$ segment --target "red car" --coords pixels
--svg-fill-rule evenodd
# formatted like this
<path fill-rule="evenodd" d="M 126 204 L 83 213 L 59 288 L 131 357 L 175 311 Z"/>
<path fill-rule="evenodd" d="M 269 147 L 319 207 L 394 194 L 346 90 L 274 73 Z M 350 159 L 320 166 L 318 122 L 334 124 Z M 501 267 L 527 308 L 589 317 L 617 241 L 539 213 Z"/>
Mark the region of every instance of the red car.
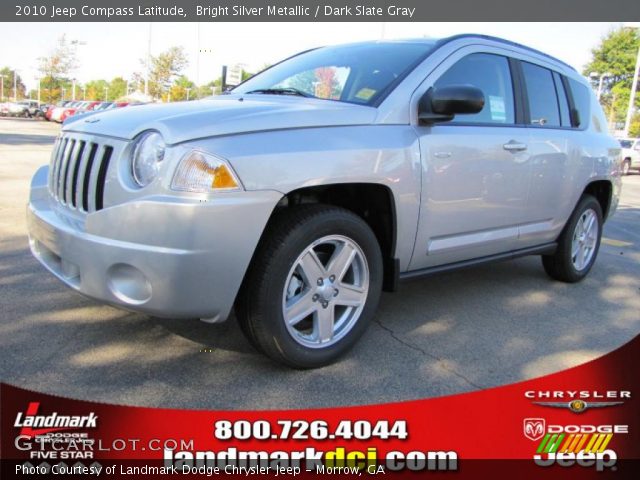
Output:
<path fill-rule="evenodd" d="M 82 101 L 73 103 L 64 109 L 61 113 L 58 121 L 61 123 L 67 118 L 76 114 L 76 113 L 88 111 L 92 109 L 96 105 L 100 103 L 96 101 Z"/>

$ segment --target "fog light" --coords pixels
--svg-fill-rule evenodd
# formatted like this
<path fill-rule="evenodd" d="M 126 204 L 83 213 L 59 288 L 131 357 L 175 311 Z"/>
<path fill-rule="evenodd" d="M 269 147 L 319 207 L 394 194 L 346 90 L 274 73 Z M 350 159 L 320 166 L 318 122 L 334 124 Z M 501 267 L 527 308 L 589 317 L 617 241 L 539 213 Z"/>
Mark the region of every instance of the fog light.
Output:
<path fill-rule="evenodd" d="M 111 266 L 107 271 L 108 283 L 109 288 L 115 297 L 126 303 L 137 305 L 145 303 L 151 298 L 152 292 L 152 288 L 150 282 L 140 270 L 133 266 L 127 264 L 119 263 Z"/>

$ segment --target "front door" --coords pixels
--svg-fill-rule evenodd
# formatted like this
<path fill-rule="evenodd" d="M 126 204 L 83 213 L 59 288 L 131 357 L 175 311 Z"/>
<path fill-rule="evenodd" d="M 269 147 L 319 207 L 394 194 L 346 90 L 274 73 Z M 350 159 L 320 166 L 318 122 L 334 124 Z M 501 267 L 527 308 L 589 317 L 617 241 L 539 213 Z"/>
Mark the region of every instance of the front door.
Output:
<path fill-rule="evenodd" d="M 513 85 L 509 60 L 504 56 L 486 53 L 472 53 L 460 59 L 435 81 L 434 88 L 450 85 L 470 84 L 482 90 L 485 97 L 485 107 L 477 114 L 459 115 L 451 122 L 416 127 L 420 143 L 423 171 L 422 199 L 418 232 L 410 270 L 432 267 L 501 253 L 518 248 L 519 225 L 523 223 L 531 174 L 527 129 L 516 125 L 516 117 Z"/>

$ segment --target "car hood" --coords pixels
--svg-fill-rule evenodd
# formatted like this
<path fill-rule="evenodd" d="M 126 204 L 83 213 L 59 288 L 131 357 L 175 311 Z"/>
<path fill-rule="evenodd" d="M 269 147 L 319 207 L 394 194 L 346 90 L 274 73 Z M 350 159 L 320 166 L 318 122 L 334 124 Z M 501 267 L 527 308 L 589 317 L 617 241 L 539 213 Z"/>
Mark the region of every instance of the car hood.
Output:
<path fill-rule="evenodd" d="M 133 139 L 142 132 L 150 129 L 159 131 L 167 144 L 176 144 L 193 139 L 252 132 L 292 128 L 357 125 L 372 124 L 376 116 L 376 108 L 333 101 L 276 95 L 236 95 L 219 96 L 197 101 L 130 106 L 80 117 L 65 124 L 63 130 L 91 134 L 103 135 L 126 139 Z"/>

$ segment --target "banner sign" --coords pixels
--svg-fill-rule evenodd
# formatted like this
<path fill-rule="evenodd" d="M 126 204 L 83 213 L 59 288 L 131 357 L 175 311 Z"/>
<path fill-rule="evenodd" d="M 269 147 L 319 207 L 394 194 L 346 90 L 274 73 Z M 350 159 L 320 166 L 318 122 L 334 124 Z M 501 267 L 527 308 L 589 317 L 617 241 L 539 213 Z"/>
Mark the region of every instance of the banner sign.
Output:
<path fill-rule="evenodd" d="M 119 1 L 95 0 L 21 1 L 0 3 L 0 17 L 4 21 L 57 22 L 136 21 L 244 22 L 257 21 L 286 22 L 352 22 L 357 21 L 374 22 L 483 21 L 640 21 L 640 10 L 637 6 L 637 0 L 611 0 L 607 2 L 596 0 L 564 0 L 552 2 L 534 2 L 522 0 L 485 0 L 480 7 L 476 0 L 459 0 L 444 2 L 433 0 L 368 0 L 360 2 L 350 2 L 337 0 L 303 0 L 297 1 L 275 0 L 265 2 L 261 0 L 220 0 L 213 2 L 158 0 Z"/>
<path fill-rule="evenodd" d="M 192 411 L 120 406 L 68 399 L 25 390 L 4 383 L 1 388 L 2 478 L 10 478 L 42 474 L 134 478 L 138 476 L 190 475 L 195 476 L 266 474 L 284 476 L 341 474 L 351 476 L 428 474 L 427 478 L 461 477 L 478 478 L 502 472 L 534 478 L 634 478 L 640 462 L 640 403 L 638 399 L 639 376 L 636 367 L 640 354 L 640 336 L 604 357 L 565 371 L 521 383 L 460 395 L 390 404 L 324 409 L 276 411 Z"/>

